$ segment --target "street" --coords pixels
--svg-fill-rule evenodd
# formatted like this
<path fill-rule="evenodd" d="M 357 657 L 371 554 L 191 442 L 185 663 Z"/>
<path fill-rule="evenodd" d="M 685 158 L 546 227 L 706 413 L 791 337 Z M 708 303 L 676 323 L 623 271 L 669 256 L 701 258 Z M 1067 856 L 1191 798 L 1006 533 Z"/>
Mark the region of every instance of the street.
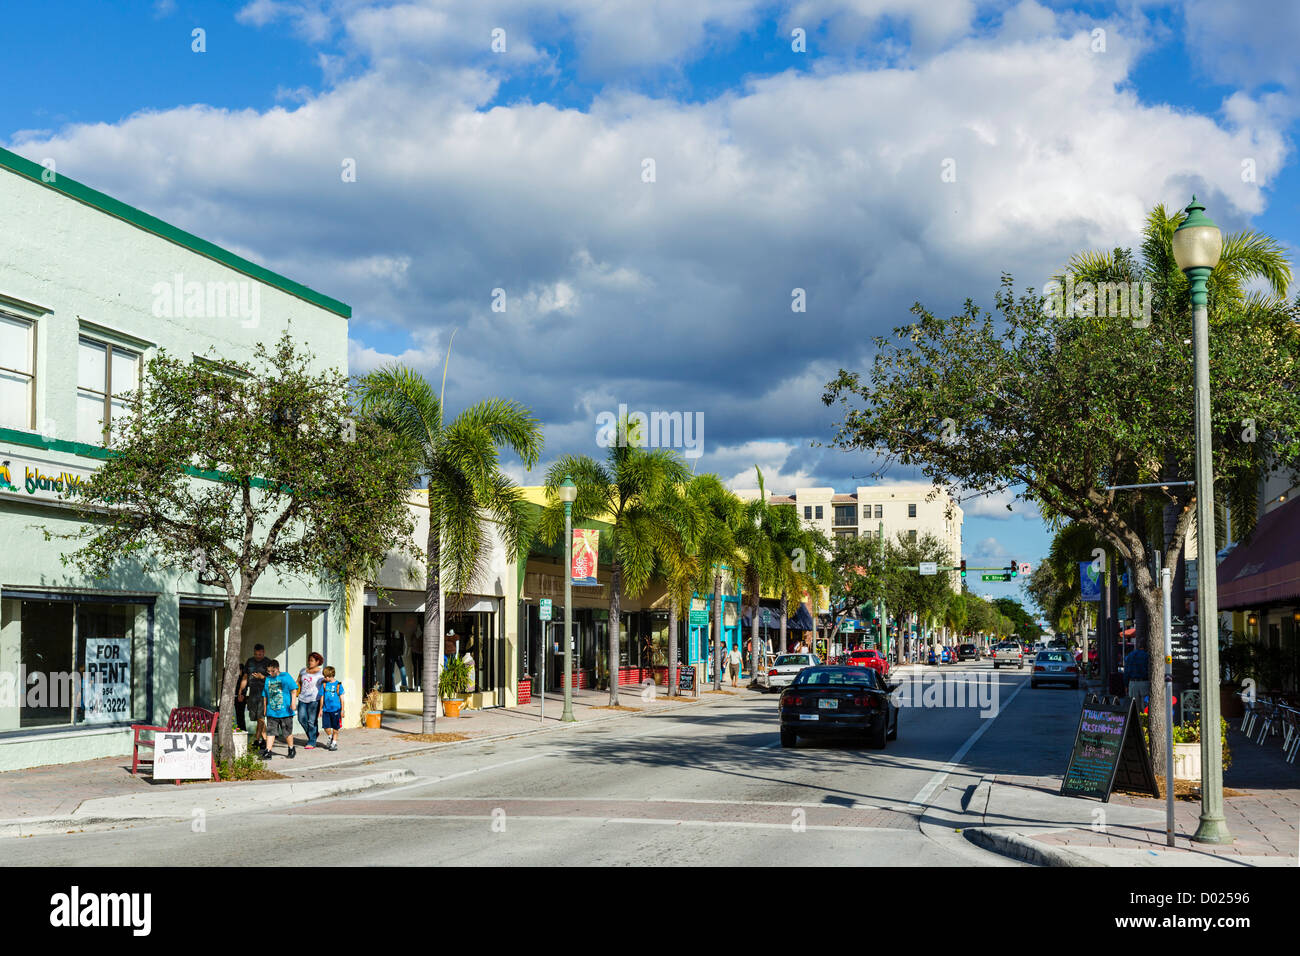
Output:
<path fill-rule="evenodd" d="M 1062 772 L 1071 743 L 1082 694 L 1063 688 L 1028 689 L 1028 671 L 994 671 L 983 661 L 944 667 L 904 668 L 900 674 L 977 675 L 994 680 L 1001 705 L 993 720 L 982 720 L 976 707 L 903 707 L 898 739 L 879 752 L 851 742 L 801 741 L 795 750 L 779 746 L 775 695 L 740 690 L 732 699 L 678 714 L 647 716 L 381 762 L 371 767 L 409 767 L 418 777 L 409 784 L 272 811 L 209 815 L 201 828 L 188 819 L 122 830 L 37 837 L 15 841 L 5 848 L 10 865 L 254 865 L 313 846 L 315 855 L 349 865 L 782 865 L 1016 865 L 1005 857 L 977 848 L 962 836 L 963 806 L 983 775 L 999 771 L 1032 775 Z"/>

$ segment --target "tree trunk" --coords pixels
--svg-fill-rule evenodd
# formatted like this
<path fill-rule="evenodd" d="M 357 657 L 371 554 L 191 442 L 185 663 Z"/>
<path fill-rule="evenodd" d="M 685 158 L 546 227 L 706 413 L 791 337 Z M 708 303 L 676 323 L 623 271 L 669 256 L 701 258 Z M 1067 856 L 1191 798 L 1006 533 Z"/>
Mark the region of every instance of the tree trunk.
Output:
<path fill-rule="evenodd" d="M 669 696 L 678 696 L 678 638 L 677 634 L 678 624 L 678 600 L 674 593 L 670 598 L 668 626 L 669 626 L 668 677 Z"/>
<path fill-rule="evenodd" d="M 608 705 L 615 707 L 619 705 L 619 686 L 618 681 L 621 615 L 621 564 L 616 557 L 612 563 L 609 638 L 608 675 L 610 696 Z"/>
<path fill-rule="evenodd" d="M 422 678 L 423 702 L 422 733 L 434 734 L 439 703 L 439 671 L 442 663 L 444 642 L 441 613 L 440 562 L 440 540 L 436 520 L 431 508 L 426 551 L 426 591 L 424 632 L 425 636 L 425 652 Z"/>
<path fill-rule="evenodd" d="M 781 593 L 780 618 L 779 648 L 781 654 L 787 653 L 787 592 L 783 589 Z"/>
<path fill-rule="evenodd" d="M 1169 728 L 1166 720 L 1165 699 L 1166 689 L 1165 685 L 1166 667 L 1163 639 L 1163 595 L 1144 559 L 1135 555 L 1135 582 L 1139 596 L 1151 622 L 1160 622 L 1159 627 L 1153 626 L 1146 648 L 1149 660 L 1150 699 L 1149 716 L 1150 748 L 1152 763 L 1158 774 L 1162 774 L 1166 764 Z M 1203 685 L 1213 688 L 1214 684 L 1203 681 Z M 1132 676 L 1126 674 L 1126 679 L 1131 680 Z"/>
<path fill-rule="evenodd" d="M 714 690 L 721 690 L 722 667 L 721 650 L 723 646 L 722 629 L 721 572 L 715 572 L 714 587 L 714 608 L 716 644 L 713 651 L 715 661 L 714 670 Z"/>
<path fill-rule="evenodd" d="M 751 681 L 756 683 L 758 679 L 760 655 L 760 629 L 759 620 L 760 604 L 759 587 L 756 581 L 753 590 L 753 615 L 751 623 Z"/>
<path fill-rule="evenodd" d="M 218 734 L 218 762 L 226 755 L 233 755 L 233 721 L 235 696 L 238 691 L 239 674 L 242 652 L 242 625 L 246 613 L 249 594 L 242 592 L 231 604 L 231 615 L 226 650 L 219 707 Z"/>

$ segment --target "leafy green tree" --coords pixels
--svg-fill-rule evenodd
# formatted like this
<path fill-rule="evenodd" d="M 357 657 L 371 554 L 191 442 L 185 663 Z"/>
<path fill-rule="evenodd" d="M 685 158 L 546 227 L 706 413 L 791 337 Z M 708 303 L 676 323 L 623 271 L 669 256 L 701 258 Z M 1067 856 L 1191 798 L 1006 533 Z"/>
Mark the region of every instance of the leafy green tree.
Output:
<path fill-rule="evenodd" d="M 228 754 L 233 742 L 232 721 L 241 660 L 243 626 L 254 589 L 265 574 L 323 579 L 341 594 L 385 557 L 394 541 L 408 541 L 412 525 L 405 501 L 411 475 L 389 436 L 365 419 L 355 420 L 347 377 L 335 371 L 313 371 L 311 357 L 296 350 L 287 333 L 270 353 L 259 345 L 254 362 L 187 362 L 161 352 L 148 363 L 140 390 L 134 395 L 135 414 L 114 423 L 110 454 L 84 485 L 79 500 L 86 523 L 73 538 L 84 543 L 64 559 L 97 579 L 131 564 L 149 573 L 192 574 L 199 585 L 221 587 L 231 611 L 220 689 L 218 746 Z"/>
<path fill-rule="evenodd" d="M 433 646 L 424 654 L 422 732 L 434 734 L 439 698 L 438 674 L 443 654 L 442 600 L 444 593 L 463 596 L 486 570 L 485 563 L 490 554 L 489 521 L 494 523 L 508 554 L 515 560 L 526 560 L 530 537 L 530 506 L 500 464 L 500 451 L 510 449 L 530 470 L 540 457 L 544 441 L 539 423 L 525 406 L 512 400 L 491 397 L 466 408 L 450 422 L 445 422 L 443 399 L 417 371 L 394 363 L 367 374 L 361 381 L 360 408 L 396 437 L 405 465 L 427 486 L 429 518 L 425 552 L 425 640 L 434 635 Z"/>
<path fill-rule="evenodd" d="M 835 439 L 841 447 L 885 452 L 885 460 L 920 467 L 929 478 L 978 493 L 1019 487 L 1047 513 L 1091 526 L 1134 571 L 1136 588 L 1149 620 L 1160 620 L 1161 597 L 1150 560 L 1149 509 L 1137 506 L 1144 499 L 1156 506 L 1172 505 L 1177 515 L 1159 543 L 1165 553 L 1180 553 L 1194 514 L 1192 488 L 1108 491 L 1109 486 L 1172 480 L 1192 472 L 1194 457 L 1193 405 L 1187 284 L 1168 251 L 1176 219 L 1156 209 L 1149 227 L 1143 262 L 1161 277 L 1154 290 L 1151 320 L 1057 307 L 1032 291 L 1018 296 L 1008 275 L 995 299 L 995 314 L 984 312 L 969 300 L 961 314 L 943 320 L 915 304 L 915 322 L 896 330 L 895 340 L 877 339 L 874 363 L 865 377 L 845 370 L 826 387 L 826 404 L 842 403 L 844 415 Z M 1282 299 L 1291 269 L 1264 266 L 1276 253 L 1264 236 L 1237 234 L 1225 238 L 1223 259 L 1210 278 L 1210 357 L 1214 475 L 1226 488 L 1300 457 L 1300 391 L 1280 384 L 1295 381 L 1300 365 L 1295 324 L 1298 308 Z M 1109 279 L 1142 278 L 1145 266 L 1128 254 L 1093 263 Z M 1273 287 L 1270 295 L 1240 295 L 1251 277 L 1264 276 Z M 1152 653 L 1151 682 L 1163 683 L 1164 658 Z M 1163 748 L 1163 714 L 1152 717 L 1152 742 Z"/>
<path fill-rule="evenodd" d="M 925 562 L 936 562 L 942 565 L 951 564 L 951 556 L 946 544 L 928 531 L 913 541 L 901 531 L 895 539 L 886 543 L 884 591 L 886 606 L 901 624 L 908 615 L 915 615 L 919 622 L 941 617 L 953 592 L 950 574 L 921 575 L 915 570 L 905 570 Z"/>
<path fill-rule="evenodd" d="M 563 455 L 547 471 L 545 485 L 549 501 L 541 516 L 538 534 L 549 546 L 563 534 L 564 515 L 557 489 L 570 476 L 578 489 L 571 513 L 574 524 L 596 519 L 611 521 L 611 570 L 609 643 L 607 652 L 610 706 L 619 705 L 618 665 L 620 657 L 622 595 L 639 596 L 652 578 L 663 537 L 663 519 L 656 505 L 671 487 L 683 484 L 689 476 L 679 454 L 667 449 L 647 449 L 640 425 L 622 418 L 617 424 L 603 464 L 587 456 Z"/>

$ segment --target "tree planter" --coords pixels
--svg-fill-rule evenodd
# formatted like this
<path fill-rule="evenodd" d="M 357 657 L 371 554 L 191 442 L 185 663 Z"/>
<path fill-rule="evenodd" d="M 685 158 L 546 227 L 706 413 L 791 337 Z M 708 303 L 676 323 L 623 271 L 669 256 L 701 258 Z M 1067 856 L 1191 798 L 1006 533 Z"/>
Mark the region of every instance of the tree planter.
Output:
<path fill-rule="evenodd" d="M 1174 743 L 1174 778 L 1194 781 L 1200 781 L 1202 777 L 1201 756 L 1201 743 Z"/>
<path fill-rule="evenodd" d="M 230 759 L 237 760 L 245 756 L 248 751 L 250 736 L 245 732 L 237 732 L 233 734 L 232 743 L 233 744 Z"/>
<path fill-rule="evenodd" d="M 448 718 L 459 718 L 460 712 L 463 701 L 461 700 L 449 699 L 442 702 L 444 716 Z"/>
<path fill-rule="evenodd" d="M 369 711 L 364 714 L 365 723 L 365 727 L 369 729 L 381 729 L 382 712 L 378 711 Z"/>

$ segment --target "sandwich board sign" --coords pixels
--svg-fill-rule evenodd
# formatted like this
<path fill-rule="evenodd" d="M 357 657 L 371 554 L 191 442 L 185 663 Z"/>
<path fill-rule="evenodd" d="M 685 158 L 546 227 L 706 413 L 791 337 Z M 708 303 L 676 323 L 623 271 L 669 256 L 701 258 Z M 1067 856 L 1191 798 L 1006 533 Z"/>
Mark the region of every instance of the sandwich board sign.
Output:
<path fill-rule="evenodd" d="M 1083 705 L 1072 751 L 1060 791 L 1060 795 L 1095 798 L 1107 803 L 1115 787 L 1159 796 L 1154 774 L 1139 722 L 1136 701 L 1132 698 L 1101 698 L 1090 694 Z"/>

